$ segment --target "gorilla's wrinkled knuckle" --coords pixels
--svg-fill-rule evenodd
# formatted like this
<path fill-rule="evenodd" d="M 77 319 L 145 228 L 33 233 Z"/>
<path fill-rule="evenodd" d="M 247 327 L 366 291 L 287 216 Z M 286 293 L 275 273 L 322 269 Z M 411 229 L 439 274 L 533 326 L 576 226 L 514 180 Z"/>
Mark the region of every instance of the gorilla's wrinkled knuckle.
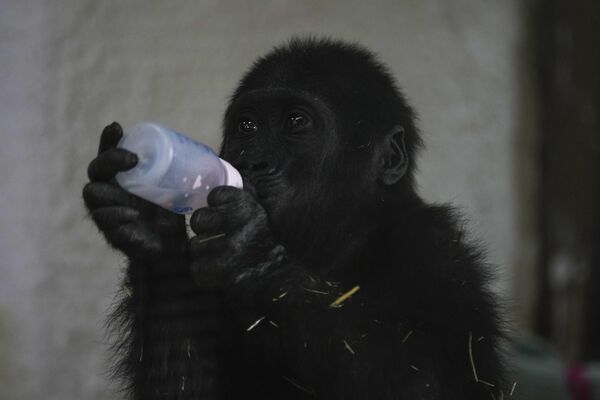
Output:
<path fill-rule="evenodd" d="M 190 218 L 190 226 L 192 230 L 196 232 L 200 229 L 202 220 L 205 218 L 206 214 L 206 210 L 205 208 L 201 208 L 193 212 L 192 216 Z"/>
<path fill-rule="evenodd" d="M 87 175 L 88 179 L 93 180 L 95 176 L 95 168 L 96 163 L 94 159 L 88 166 L 87 169 Z"/>
<path fill-rule="evenodd" d="M 260 215 L 255 207 L 251 204 L 247 202 L 240 202 L 235 204 L 235 208 L 231 209 L 226 215 L 225 225 L 226 224 L 229 230 L 238 231 L 242 230 L 246 230 L 248 226 L 255 225 L 255 221 Z"/>
<path fill-rule="evenodd" d="M 239 196 L 242 201 L 255 203 L 256 201 L 253 195 L 249 192 L 244 190 L 239 189 L 235 189 L 239 192 Z"/>
<path fill-rule="evenodd" d="M 86 205 L 90 210 L 97 207 L 98 205 L 97 203 L 105 197 L 105 193 L 102 189 L 101 185 L 91 182 L 84 186 L 82 193 L 83 198 Z"/>
<path fill-rule="evenodd" d="M 88 182 L 88 183 L 84 185 L 82 192 L 82 196 L 86 205 L 88 204 L 91 199 L 91 198 L 93 195 L 93 191 L 92 187 L 93 183 L 92 182 Z"/>
<path fill-rule="evenodd" d="M 228 200 L 229 194 L 226 186 L 219 186 L 212 189 L 209 193 L 207 197 L 207 203 L 211 206 L 215 206 Z"/>
<path fill-rule="evenodd" d="M 229 186 L 218 186 L 211 190 L 207 198 L 207 203 L 211 206 L 216 206 L 223 205 L 237 201 L 241 198 L 242 191 L 237 188 Z"/>
<path fill-rule="evenodd" d="M 190 221 L 190 226 L 192 230 L 196 233 L 201 233 L 212 232 L 218 230 L 222 230 L 223 226 L 223 217 L 227 214 L 224 214 L 220 211 L 213 208 L 203 208 L 196 211 L 193 215 Z"/>
<path fill-rule="evenodd" d="M 253 216 L 258 214 L 265 211 L 262 207 L 250 193 L 240 190 L 238 201 L 236 204 L 239 213 L 244 214 L 248 216 Z"/>
<path fill-rule="evenodd" d="M 102 212 L 102 209 L 96 209 L 90 213 L 90 216 L 94 222 L 95 223 L 100 227 L 105 221 L 105 213 Z"/>

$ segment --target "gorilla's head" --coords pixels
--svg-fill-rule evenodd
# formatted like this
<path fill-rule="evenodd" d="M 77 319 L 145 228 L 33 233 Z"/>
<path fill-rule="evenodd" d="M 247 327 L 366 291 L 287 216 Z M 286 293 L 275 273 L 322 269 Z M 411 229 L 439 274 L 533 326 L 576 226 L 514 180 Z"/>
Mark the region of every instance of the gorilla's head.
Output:
<path fill-rule="evenodd" d="M 294 39 L 257 60 L 241 81 L 232 97 L 224 118 L 224 136 L 221 155 L 239 169 L 268 213 L 275 231 L 318 235 L 319 227 L 328 224 L 327 232 L 338 229 L 340 234 L 351 232 L 353 226 L 368 226 L 367 219 L 374 223 L 382 217 L 382 211 L 392 204 L 399 205 L 413 194 L 414 159 L 421 142 L 414 125 L 413 113 L 387 69 L 377 61 L 372 53 L 356 45 L 330 39 Z"/>

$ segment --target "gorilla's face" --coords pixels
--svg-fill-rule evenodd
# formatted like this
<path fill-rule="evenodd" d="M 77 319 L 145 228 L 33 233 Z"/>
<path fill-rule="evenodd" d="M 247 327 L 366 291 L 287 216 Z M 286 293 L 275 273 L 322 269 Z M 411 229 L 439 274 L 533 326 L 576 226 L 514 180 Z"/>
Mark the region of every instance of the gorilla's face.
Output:
<path fill-rule="evenodd" d="M 224 136 L 220 156 L 240 170 L 245 182 L 245 189 L 253 193 L 267 212 L 271 228 L 281 242 L 295 254 L 315 254 L 319 262 L 323 261 L 321 249 L 350 242 L 360 235 L 355 232 L 368 230 L 386 217 L 386 207 L 398 201 L 403 187 L 407 193 L 412 191 L 411 181 L 398 185 L 407 170 L 408 152 L 404 144 L 405 135 L 413 148 L 419 143 L 411 120 L 412 112 L 395 88 L 392 77 L 367 53 L 341 46 L 304 46 L 296 51 L 293 43 L 289 49 L 281 49 L 258 61 L 242 79 L 232 98 L 224 118 Z"/>
<path fill-rule="evenodd" d="M 227 111 L 225 120 L 223 145 L 221 156 L 239 169 L 248 185 L 248 189 L 253 192 L 274 221 L 281 219 L 283 212 L 293 206 L 296 213 L 308 207 L 320 207 L 313 201 L 324 189 L 334 170 L 335 154 L 330 150 L 336 148 L 336 122 L 333 117 L 333 112 L 326 103 L 310 93 L 286 88 L 261 88 L 244 93 L 234 100 Z"/>

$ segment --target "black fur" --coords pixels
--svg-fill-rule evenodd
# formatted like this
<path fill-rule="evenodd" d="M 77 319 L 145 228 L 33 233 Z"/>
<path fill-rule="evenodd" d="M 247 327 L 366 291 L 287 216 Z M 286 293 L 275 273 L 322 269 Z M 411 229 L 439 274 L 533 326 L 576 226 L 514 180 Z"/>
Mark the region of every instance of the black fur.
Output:
<path fill-rule="evenodd" d="M 111 244 L 130 256 L 126 277 L 127 292 L 112 318 L 117 344 L 117 375 L 127 383 L 131 398 L 218 399 L 487 399 L 502 396 L 502 369 L 498 346 L 502 336 L 496 301 L 486 287 L 491 279 L 480 250 L 466 241 L 462 221 L 450 207 L 425 204 L 415 192 L 413 183 L 416 153 L 421 146 L 412 111 L 386 69 L 368 51 L 356 45 L 331 40 L 295 39 L 258 60 L 234 92 L 225 117 L 222 157 L 238 167 L 245 179 L 246 191 L 226 187 L 214 188 L 209 197 L 209 207 L 195 211 L 190 224 L 197 236 L 186 242 L 184 221 L 123 192 L 109 181 L 116 171 L 132 167 L 131 154 L 113 149 L 121 128 L 111 124 L 103 136 L 99 157 L 90 166 L 90 182 L 83 193 L 92 216 Z M 334 307 L 335 300 L 355 287 L 354 294 Z"/>

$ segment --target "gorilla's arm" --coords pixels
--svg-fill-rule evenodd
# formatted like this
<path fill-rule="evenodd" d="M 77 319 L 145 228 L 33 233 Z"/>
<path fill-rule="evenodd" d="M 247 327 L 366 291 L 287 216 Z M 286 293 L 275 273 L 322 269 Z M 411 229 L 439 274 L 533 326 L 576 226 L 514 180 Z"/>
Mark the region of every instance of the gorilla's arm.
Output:
<path fill-rule="evenodd" d="M 137 161 L 135 155 L 116 146 L 122 135 L 122 129 L 116 122 L 105 128 L 101 137 L 98 155 L 90 164 L 88 170 L 90 181 L 84 188 L 83 197 L 91 217 L 110 244 L 128 257 L 121 297 L 109 321 L 115 340 L 115 375 L 123 380 L 132 398 L 137 399 L 163 398 L 165 393 L 178 393 L 196 398 L 201 394 L 213 399 L 216 388 L 217 362 L 219 348 L 217 338 L 220 294 L 200 288 L 193 283 L 189 271 L 190 262 L 187 253 L 187 235 L 184 217 L 171 213 L 128 193 L 118 186 L 114 180 L 115 173 L 132 168 Z"/>
<path fill-rule="evenodd" d="M 492 305 L 474 300 L 485 297 L 478 293 L 469 298 L 460 272 L 475 260 L 466 257 L 455 269 L 451 279 L 439 279 L 439 273 L 428 273 L 426 265 L 417 274 L 403 267 L 402 273 L 372 265 L 372 276 L 364 281 L 350 281 L 358 275 L 342 270 L 337 272 L 331 282 L 324 277 L 311 275 L 306 267 L 292 257 L 273 237 L 267 224 L 266 213 L 250 194 L 233 188 L 222 187 L 212 190 L 208 200 L 210 207 L 197 211 L 191 219 L 192 228 L 199 235 L 191 240 L 193 275 L 198 282 L 209 282 L 225 289 L 235 312 L 237 328 L 244 341 L 241 352 L 229 356 L 246 366 L 255 366 L 252 372 L 253 382 L 237 382 L 239 389 L 261 395 L 265 398 L 281 398 L 283 392 L 290 398 L 312 397 L 337 399 L 394 398 L 436 398 L 440 395 L 469 399 L 488 396 L 493 387 L 475 380 L 474 369 L 482 381 L 496 386 L 498 377 L 493 367 L 496 363 L 495 340 L 497 333 L 493 326 L 486 326 L 477 321 L 488 319 Z M 344 295 L 358 285 L 362 286 L 346 299 Z M 487 364 L 479 364 L 480 359 L 487 360 Z M 247 375 L 241 370 L 237 378 Z M 470 276 L 478 279 L 475 271 Z M 260 383 L 269 382 L 268 387 Z M 465 380 L 473 383 L 464 385 Z"/>
<path fill-rule="evenodd" d="M 184 257 L 163 256 L 150 260 L 131 259 L 127 266 L 123 295 L 109 322 L 116 339 L 117 361 L 115 368 L 116 375 L 123 379 L 134 399 L 146 399 L 163 398 L 164 393 L 181 393 L 182 398 L 195 398 L 200 395 L 204 398 L 216 398 L 220 343 L 218 339 L 221 331 L 220 304 L 222 296 L 217 291 L 202 289 L 194 284 L 189 274 L 189 261 Z"/>

